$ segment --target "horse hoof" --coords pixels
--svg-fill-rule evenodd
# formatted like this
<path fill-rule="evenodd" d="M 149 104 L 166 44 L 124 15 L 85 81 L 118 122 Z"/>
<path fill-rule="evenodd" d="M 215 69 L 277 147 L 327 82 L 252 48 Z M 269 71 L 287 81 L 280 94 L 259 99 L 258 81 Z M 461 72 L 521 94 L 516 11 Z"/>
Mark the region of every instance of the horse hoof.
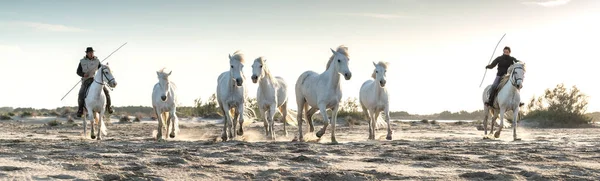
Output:
<path fill-rule="evenodd" d="M 323 136 L 324 132 L 325 131 L 318 131 L 316 134 L 317 137 L 320 138 Z"/>
<path fill-rule="evenodd" d="M 96 136 L 95 135 L 91 135 L 91 139 L 96 139 Z"/>
<path fill-rule="evenodd" d="M 331 144 L 338 144 L 338 141 L 336 139 L 332 139 L 331 142 Z"/>
<path fill-rule="evenodd" d="M 489 136 L 485 136 L 484 135 L 483 140 L 489 140 L 491 138 Z"/>
<path fill-rule="evenodd" d="M 97 137 L 97 140 L 102 140 L 102 138 L 101 137 Z"/>
<path fill-rule="evenodd" d="M 161 142 L 166 142 L 166 140 L 162 138 L 160 138 L 156 141 Z"/>
<path fill-rule="evenodd" d="M 173 133 L 168 136 L 171 138 L 175 138 L 175 133 L 174 135 Z"/>
<path fill-rule="evenodd" d="M 513 142 L 514 141 L 522 141 L 522 139 L 520 138 L 514 138 Z"/>
<path fill-rule="evenodd" d="M 244 133 L 242 129 L 240 129 L 239 131 L 238 129 L 237 136 L 243 136 Z"/>
<path fill-rule="evenodd" d="M 499 138 L 500 136 L 500 132 L 496 132 L 494 135 L 495 138 Z"/>
<path fill-rule="evenodd" d="M 391 135 L 387 135 L 389 136 L 386 136 L 386 140 L 392 140 L 392 136 Z"/>

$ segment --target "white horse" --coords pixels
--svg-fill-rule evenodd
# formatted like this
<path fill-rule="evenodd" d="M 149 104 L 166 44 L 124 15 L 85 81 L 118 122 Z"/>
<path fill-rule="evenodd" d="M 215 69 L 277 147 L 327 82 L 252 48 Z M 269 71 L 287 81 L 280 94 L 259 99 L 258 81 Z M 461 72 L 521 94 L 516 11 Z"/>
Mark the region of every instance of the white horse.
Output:
<path fill-rule="evenodd" d="M 163 130 L 166 130 L 166 134 L 169 134 L 169 138 L 174 138 L 179 132 L 179 127 L 178 118 L 176 114 L 176 102 L 177 104 L 176 88 L 175 84 L 169 80 L 169 76 L 171 75 L 172 71 L 166 73 L 164 68 L 157 72 L 159 82 L 155 84 L 152 94 L 152 102 L 153 108 L 157 116 L 158 124 L 158 132 L 156 136 L 158 141 L 163 141 Z"/>
<path fill-rule="evenodd" d="M 257 91 L 257 101 L 259 109 L 259 114 L 264 115 L 264 123 L 266 134 L 268 139 L 275 140 L 275 134 L 273 130 L 274 124 L 274 115 L 278 109 L 284 120 L 283 125 L 284 132 L 286 137 L 288 136 L 286 125 L 288 121 L 292 124 L 297 124 L 295 119 L 288 115 L 287 105 L 288 101 L 287 96 L 287 84 L 282 77 L 276 76 L 272 76 L 270 70 L 267 65 L 265 57 L 260 57 L 255 59 L 251 69 L 253 73 L 251 77 L 253 82 L 259 84 Z"/>
<path fill-rule="evenodd" d="M 488 117 L 491 113 L 492 117 L 492 121 L 490 134 L 494 132 L 494 123 L 500 114 L 500 124 L 498 130 L 494 135 L 495 138 L 499 138 L 501 132 L 504 125 L 504 121 L 505 112 L 512 110 L 513 112 L 513 138 L 515 142 L 521 139 L 517 137 L 516 128 L 517 130 L 517 122 L 519 110 L 520 98 L 520 90 L 523 85 L 524 75 L 526 71 L 525 68 L 525 63 L 517 62 L 509 67 L 508 70 L 509 74 L 504 76 L 501 82 L 498 86 L 499 90 L 495 100 L 494 99 L 493 107 L 489 106 L 484 106 L 484 134 L 486 135 L 485 139 L 489 138 L 487 135 L 487 127 Z M 485 89 L 483 93 L 482 97 L 484 104 L 489 98 L 489 93 L 492 85 L 488 85 Z"/>
<path fill-rule="evenodd" d="M 297 116 L 299 131 L 298 140 L 304 142 L 302 130 L 302 116 L 304 111 L 308 110 L 306 113 L 312 128 L 312 122 L 308 116 L 309 114 L 317 111 L 315 109 L 309 110 L 308 106 L 319 109 L 325 123 L 324 127 L 316 133 L 316 136 L 320 138 L 325 132 L 331 121 L 332 126 L 331 139 L 332 143 L 337 143 L 335 136 L 335 128 L 339 106 L 342 96 L 340 78 L 340 74 L 342 74 L 346 80 L 350 80 L 352 74 L 348 67 L 349 61 L 348 48 L 342 45 L 335 51 L 331 49 L 332 55 L 327 64 L 325 73 L 319 74 L 313 71 L 307 71 L 301 74 L 298 79 L 295 86 L 296 98 L 297 105 L 299 110 Z M 329 121 L 327 114 L 326 109 L 332 109 L 332 119 Z"/>
<path fill-rule="evenodd" d="M 104 86 L 107 85 L 112 88 L 116 87 L 117 83 L 113 75 L 111 70 L 108 65 L 101 65 L 100 69 L 95 73 L 94 80 L 88 89 L 87 95 L 85 98 L 85 108 L 88 113 L 88 119 L 93 120 L 91 123 L 91 139 L 102 140 L 102 135 L 106 135 L 107 132 L 103 117 L 105 113 L 106 103 L 106 96 L 103 90 Z M 86 127 L 87 123 L 86 118 L 87 117 L 83 116 L 83 123 L 84 135 L 87 135 L 87 129 Z M 95 136 L 95 126 L 99 126 L 99 130 Z"/>
<path fill-rule="evenodd" d="M 375 140 L 375 131 L 377 122 L 379 115 L 383 110 L 385 118 L 387 125 L 387 130 L 388 132 L 386 138 L 388 140 L 392 140 L 392 133 L 390 124 L 389 105 L 389 93 L 385 87 L 386 83 L 386 75 L 388 64 L 387 62 L 381 62 L 381 61 L 377 63 L 373 62 L 375 68 L 371 77 L 375 80 L 368 80 L 363 83 L 360 89 L 359 98 L 360 104 L 362 108 L 363 112 L 369 120 L 369 135 L 368 140 Z"/>
<path fill-rule="evenodd" d="M 243 135 L 244 109 L 244 102 L 247 97 L 247 90 L 244 84 L 245 77 L 243 73 L 244 61 L 243 54 L 238 50 L 233 55 L 229 55 L 230 70 L 222 73 L 218 78 L 217 92 L 217 100 L 220 108 L 225 116 L 224 119 L 224 125 L 222 135 L 223 142 L 229 138 L 233 139 L 238 135 Z M 239 118 L 240 127 L 236 134 L 236 126 Z"/>

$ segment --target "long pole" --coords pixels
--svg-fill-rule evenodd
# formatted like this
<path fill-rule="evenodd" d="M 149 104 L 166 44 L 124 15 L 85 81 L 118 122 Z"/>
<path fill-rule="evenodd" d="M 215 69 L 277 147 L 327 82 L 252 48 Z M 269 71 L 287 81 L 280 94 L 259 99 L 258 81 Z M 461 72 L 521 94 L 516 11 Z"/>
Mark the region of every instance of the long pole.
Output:
<path fill-rule="evenodd" d="M 488 65 L 490 64 L 494 56 L 494 52 L 495 53 L 497 48 L 499 44 L 502 40 L 506 34 L 505 32 L 504 34 L 500 40 L 498 42 L 496 46 L 488 63 Z M 487 72 L 487 68 L 486 67 L 484 74 L 484 75 L 481 82 L 479 86 L 481 89 L 481 86 L 485 78 Z"/>
<path fill-rule="evenodd" d="M 101 63 L 105 61 L 107 59 L 113 54 L 121 48 L 127 44 L 127 42 L 126 42 L 110 54 L 99 63 Z M 76 85 L 72 87 L 61 99 L 61 102 L 75 87 L 81 83 L 81 80 L 80 80 L 75 84 Z"/>

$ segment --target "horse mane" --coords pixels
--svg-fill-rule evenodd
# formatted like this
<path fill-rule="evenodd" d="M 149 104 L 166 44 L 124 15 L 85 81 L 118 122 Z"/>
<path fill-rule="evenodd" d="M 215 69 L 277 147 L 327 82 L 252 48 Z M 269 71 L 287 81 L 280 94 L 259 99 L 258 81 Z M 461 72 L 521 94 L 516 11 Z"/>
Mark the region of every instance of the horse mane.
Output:
<path fill-rule="evenodd" d="M 337 48 L 336 52 L 340 53 L 347 57 L 349 57 L 348 51 L 348 47 L 344 46 L 346 45 L 341 45 Z M 332 55 L 329 59 L 328 64 L 327 62 L 326 71 L 330 66 L 330 65 L 333 61 L 333 59 L 335 55 Z"/>
<path fill-rule="evenodd" d="M 158 72 L 161 76 L 162 77 L 163 77 L 169 73 L 165 71 L 167 70 L 166 69 L 168 68 L 165 67 L 161 68 Z"/>
<path fill-rule="evenodd" d="M 265 62 L 266 60 L 267 59 L 262 56 L 257 58 L 256 57 L 255 62 L 261 63 L 259 64 L 263 66 L 263 68 L 262 68 L 264 72 L 266 77 L 273 83 L 277 83 L 276 82 L 270 71 L 270 70 L 266 64 Z"/>
<path fill-rule="evenodd" d="M 383 67 L 386 71 L 389 65 L 389 62 L 386 62 L 380 61 L 375 65 Z M 371 77 L 374 79 L 376 79 L 376 70 L 374 70 Z"/>
<path fill-rule="evenodd" d="M 244 57 L 243 56 L 243 52 L 242 54 L 241 50 L 237 50 L 232 56 L 231 54 L 231 59 L 237 60 L 238 61 L 243 64 L 245 63 Z"/>

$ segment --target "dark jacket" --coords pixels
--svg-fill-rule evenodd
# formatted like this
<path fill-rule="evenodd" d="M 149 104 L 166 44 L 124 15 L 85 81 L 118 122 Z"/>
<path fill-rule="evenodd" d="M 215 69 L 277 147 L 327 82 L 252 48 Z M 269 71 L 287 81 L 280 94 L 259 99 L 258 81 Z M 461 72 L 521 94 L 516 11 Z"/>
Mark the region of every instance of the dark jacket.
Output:
<path fill-rule="evenodd" d="M 515 58 L 514 57 L 507 55 L 503 55 L 498 57 L 489 65 L 488 64 L 488 68 L 493 68 L 497 65 L 498 66 L 497 71 L 497 76 L 505 76 L 503 75 L 507 74 L 507 69 L 512 65 L 517 62 L 520 62 Z"/>

